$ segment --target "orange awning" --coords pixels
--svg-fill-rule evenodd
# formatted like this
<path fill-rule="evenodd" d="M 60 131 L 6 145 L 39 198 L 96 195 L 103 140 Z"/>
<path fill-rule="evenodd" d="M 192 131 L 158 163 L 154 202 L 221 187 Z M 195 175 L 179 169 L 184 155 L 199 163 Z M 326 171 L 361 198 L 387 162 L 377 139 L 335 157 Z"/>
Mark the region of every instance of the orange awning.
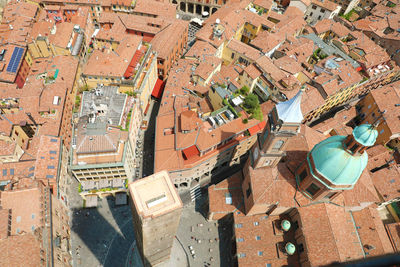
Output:
<path fill-rule="evenodd" d="M 165 83 L 162 80 L 158 79 L 157 79 L 156 83 L 152 92 L 152 96 L 158 99 L 161 98 L 163 91 Z"/>
<path fill-rule="evenodd" d="M 263 121 L 252 127 L 248 129 L 249 132 L 252 137 L 253 135 L 259 133 L 257 132 L 262 132 L 266 125 L 266 121 L 264 119 Z"/>

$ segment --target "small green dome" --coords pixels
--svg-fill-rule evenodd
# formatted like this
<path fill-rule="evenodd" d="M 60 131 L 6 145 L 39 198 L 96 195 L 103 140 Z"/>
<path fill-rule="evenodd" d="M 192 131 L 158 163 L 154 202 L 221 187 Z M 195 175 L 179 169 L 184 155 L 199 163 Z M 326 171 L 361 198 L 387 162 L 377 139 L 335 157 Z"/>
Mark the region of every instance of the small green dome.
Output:
<path fill-rule="evenodd" d="M 289 231 L 291 226 L 291 223 L 287 220 L 283 220 L 281 223 L 281 228 L 285 231 Z"/>
<path fill-rule="evenodd" d="M 289 242 L 285 245 L 285 249 L 286 251 L 289 255 L 293 255 L 295 253 L 296 249 L 295 245 Z"/>
<path fill-rule="evenodd" d="M 336 185 L 353 185 L 356 183 L 367 164 L 368 160 L 368 156 L 366 152 L 359 154 L 352 155 L 344 149 L 342 143 L 347 138 L 344 136 L 336 135 L 326 139 L 317 144 L 311 151 L 307 157 L 308 162 L 310 163 L 310 158 L 309 156 L 311 153 L 316 171 L 332 183 Z M 317 179 L 326 185 L 323 180 L 322 182 L 318 177 L 314 176 Z"/>
<path fill-rule="evenodd" d="M 362 124 L 362 125 L 355 127 L 353 131 L 353 136 L 356 141 L 364 146 L 372 146 L 374 145 L 378 135 L 378 132 L 372 125 L 368 124 Z"/>

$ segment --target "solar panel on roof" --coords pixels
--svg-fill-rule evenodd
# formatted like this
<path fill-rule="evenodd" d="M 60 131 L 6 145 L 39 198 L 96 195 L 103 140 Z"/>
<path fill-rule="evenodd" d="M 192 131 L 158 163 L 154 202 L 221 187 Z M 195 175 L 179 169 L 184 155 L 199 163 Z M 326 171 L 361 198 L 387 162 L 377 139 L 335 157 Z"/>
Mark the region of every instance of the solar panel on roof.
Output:
<path fill-rule="evenodd" d="M 14 65 L 13 72 L 16 72 L 20 63 L 21 60 L 24 53 L 24 49 L 23 48 L 19 48 L 19 49 L 16 60 L 15 59 Z"/>
<path fill-rule="evenodd" d="M 17 70 L 23 54 L 24 50 L 23 48 L 15 47 L 12 54 L 11 58 L 7 67 L 7 71 L 15 73 Z"/>
<path fill-rule="evenodd" d="M 7 67 L 7 71 L 10 72 L 11 72 L 11 70 L 15 60 L 15 57 L 18 51 L 18 49 L 16 46 L 13 51 L 12 55 Z"/>

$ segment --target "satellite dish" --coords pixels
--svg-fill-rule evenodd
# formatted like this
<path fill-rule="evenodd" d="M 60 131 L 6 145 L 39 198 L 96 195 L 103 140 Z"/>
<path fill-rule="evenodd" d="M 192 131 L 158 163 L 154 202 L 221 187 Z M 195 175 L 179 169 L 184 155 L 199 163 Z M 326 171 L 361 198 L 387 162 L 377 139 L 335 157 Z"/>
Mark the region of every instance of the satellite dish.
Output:
<path fill-rule="evenodd" d="M 217 25 L 218 24 L 220 23 L 220 19 L 218 17 L 216 20 Z"/>

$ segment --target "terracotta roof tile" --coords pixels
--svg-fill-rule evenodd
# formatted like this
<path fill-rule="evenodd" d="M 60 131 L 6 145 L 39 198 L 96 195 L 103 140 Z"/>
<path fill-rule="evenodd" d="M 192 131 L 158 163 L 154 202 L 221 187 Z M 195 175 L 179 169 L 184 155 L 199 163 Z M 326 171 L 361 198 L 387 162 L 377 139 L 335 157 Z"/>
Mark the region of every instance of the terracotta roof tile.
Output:
<path fill-rule="evenodd" d="M 262 54 L 256 49 L 246 44 L 235 39 L 231 39 L 227 45 L 227 47 L 233 51 L 238 53 L 248 58 L 253 61 L 256 61 Z"/>
<path fill-rule="evenodd" d="M 400 110 L 400 81 L 390 84 L 376 90 L 372 90 L 371 94 L 378 108 L 381 112 L 385 112 L 383 116 L 386 123 L 393 135 L 400 134 L 400 116 L 399 118 Z"/>
<path fill-rule="evenodd" d="M 126 35 L 119 45 L 116 51 L 111 51 L 103 52 L 99 50 L 95 50 L 91 56 L 83 69 L 83 74 L 87 76 L 101 76 L 122 77 L 126 71 L 130 63 L 130 61 L 137 50 L 142 41 L 142 37 L 137 36 L 133 35 Z"/>
<path fill-rule="evenodd" d="M 157 53 L 157 57 L 165 59 L 173 53 L 176 45 L 183 37 L 186 33 L 187 36 L 188 23 L 180 20 L 176 20 L 176 21 L 169 25 L 158 33 L 155 36 L 151 41 L 153 48 Z"/>

